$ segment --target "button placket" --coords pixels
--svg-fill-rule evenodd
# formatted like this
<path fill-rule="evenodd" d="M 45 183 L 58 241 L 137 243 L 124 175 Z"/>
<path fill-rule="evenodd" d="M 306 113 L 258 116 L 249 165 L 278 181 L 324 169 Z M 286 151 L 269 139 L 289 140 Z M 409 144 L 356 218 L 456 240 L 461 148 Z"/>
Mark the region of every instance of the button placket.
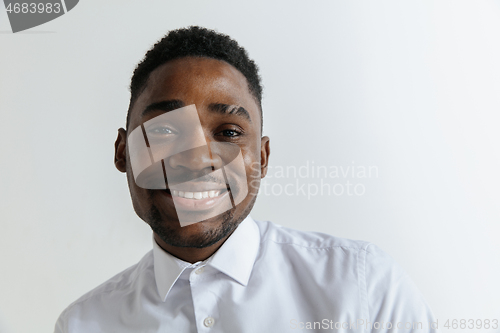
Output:
<path fill-rule="evenodd" d="M 191 294 L 193 301 L 194 310 L 198 332 L 210 332 L 217 326 L 216 321 L 220 320 L 219 314 L 217 292 L 211 289 L 214 287 L 213 274 L 205 267 L 199 267 L 191 273 L 190 280 Z"/>

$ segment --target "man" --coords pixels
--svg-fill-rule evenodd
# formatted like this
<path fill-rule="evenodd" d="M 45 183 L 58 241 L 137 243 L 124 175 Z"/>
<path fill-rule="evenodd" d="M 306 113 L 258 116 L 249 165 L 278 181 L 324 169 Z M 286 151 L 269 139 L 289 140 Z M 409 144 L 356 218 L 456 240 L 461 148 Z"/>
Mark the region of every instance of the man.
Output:
<path fill-rule="evenodd" d="M 131 81 L 131 96 L 126 129 L 119 129 L 115 147 L 115 166 L 126 175 L 135 212 L 153 229 L 153 249 L 138 263 L 91 291 L 69 306 L 61 315 L 56 325 L 56 332 L 284 332 L 300 330 L 369 332 L 374 331 L 412 331 L 435 332 L 427 326 L 433 323 L 432 317 L 421 295 L 403 271 L 384 253 L 369 243 L 338 238 L 323 234 L 297 231 L 266 222 L 255 222 L 249 215 L 255 201 L 261 178 L 265 177 L 270 153 L 269 138 L 262 135 L 262 89 L 257 67 L 243 48 L 227 36 L 198 26 L 172 31 L 154 46 L 136 68 Z"/>

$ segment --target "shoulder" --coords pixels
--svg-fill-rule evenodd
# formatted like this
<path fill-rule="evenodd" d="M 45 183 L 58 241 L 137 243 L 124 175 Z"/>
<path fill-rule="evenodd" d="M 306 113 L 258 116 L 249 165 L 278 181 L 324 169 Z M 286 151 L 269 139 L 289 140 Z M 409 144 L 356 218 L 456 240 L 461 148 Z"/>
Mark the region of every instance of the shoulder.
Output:
<path fill-rule="evenodd" d="M 133 297 L 139 290 L 141 285 L 147 285 L 143 280 L 153 278 L 153 258 L 152 251 L 149 251 L 138 263 L 124 270 L 90 291 L 86 293 L 68 306 L 61 314 L 56 324 L 56 332 L 64 332 L 71 331 L 70 327 L 75 323 L 81 322 L 80 319 L 85 318 L 96 318 L 105 311 L 108 313 L 117 305 L 116 302 L 122 301 L 128 297 Z"/>
<path fill-rule="evenodd" d="M 275 244 L 284 247 L 292 247 L 315 250 L 313 249 L 322 250 L 335 249 L 354 252 L 367 251 L 371 243 L 365 241 L 348 239 L 334 236 L 320 232 L 304 231 L 286 227 L 267 221 L 263 222 L 259 221 L 255 221 L 259 228 L 261 239 L 261 244 Z"/>
<path fill-rule="evenodd" d="M 295 267 L 301 269 L 313 270 L 321 274 L 337 272 L 349 272 L 349 276 L 357 276 L 357 272 L 360 265 L 364 263 L 368 249 L 370 248 L 370 243 L 365 241 L 348 239 L 319 232 L 315 232 L 303 231 L 281 226 L 270 222 L 256 222 L 260 231 L 260 254 L 259 259 L 265 262 L 279 263 L 279 265 L 286 265 Z"/>
<path fill-rule="evenodd" d="M 312 263 L 322 263 L 329 264 L 346 269 L 351 269 L 359 273 L 359 277 L 377 280 L 379 278 L 386 280 L 387 276 L 397 277 L 405 274 L 395 260 L 376 245 L 370 242 L 339 237 L 319 232 L 315 232 L 303 231 L 281 226 L 268 221 L 264 222 L 259 221 L 255 221 L 260 231 L 261 243 L 261 251 L 271 252 L 274 256 L 279 255 L 288 256 L 292 258 L 291 260 L 296 261 L 302 258 Z"/>

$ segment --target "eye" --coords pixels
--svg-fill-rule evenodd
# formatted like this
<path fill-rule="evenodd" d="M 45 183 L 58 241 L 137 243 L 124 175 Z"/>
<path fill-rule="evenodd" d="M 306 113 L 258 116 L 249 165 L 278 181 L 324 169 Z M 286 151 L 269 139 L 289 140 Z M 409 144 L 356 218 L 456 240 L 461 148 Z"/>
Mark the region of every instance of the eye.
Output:
<path fill-rule="evenodd" d="M 220 132 L 223 136 L 230 137 L 236 137 L 240 135 L 241 135 L 241 133 L 235 130 L 227 129 Z"/>
<path fill-rule="evenodd" d="M 174 134 L 174 132 L 171 128 L 164 126 L 155 126 L 148 129 L 147 132 L 154 135 L 165 135 Z"/>

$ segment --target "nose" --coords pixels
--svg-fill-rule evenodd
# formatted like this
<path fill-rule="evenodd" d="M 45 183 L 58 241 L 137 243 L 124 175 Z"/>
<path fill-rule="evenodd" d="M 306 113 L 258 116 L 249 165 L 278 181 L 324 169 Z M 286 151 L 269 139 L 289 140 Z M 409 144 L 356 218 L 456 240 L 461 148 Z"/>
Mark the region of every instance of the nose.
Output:
<path fill-rule="evenodd" d="M 173 155 L 167 158 L 167 162 L 169 166 L 173 169 L 185 169 L 190 171 L 195 172 L 203 170 L 210 171 L 216 170 L 222 167 L 223 162 L 220 156 L 214 153 L 210 150 L 209 145 L 204 145 L 204 146 L 193 148 Z"/>

